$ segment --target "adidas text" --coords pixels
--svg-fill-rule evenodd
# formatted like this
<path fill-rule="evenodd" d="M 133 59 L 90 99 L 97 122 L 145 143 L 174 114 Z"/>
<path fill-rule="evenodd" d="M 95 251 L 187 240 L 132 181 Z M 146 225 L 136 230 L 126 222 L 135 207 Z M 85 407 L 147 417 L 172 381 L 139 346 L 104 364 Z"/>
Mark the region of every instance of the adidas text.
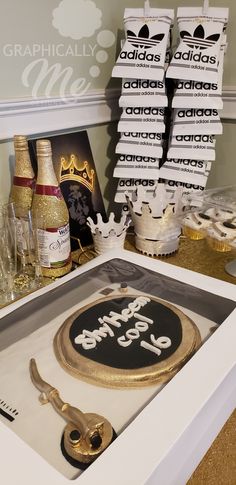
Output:
<path fill-rule="evenodd" d="M 162 138 L 162 134 L 158 133 L 146 133 L 128 132 L 124 132 L 123 135 L 124 137 L 129 138 L 131 137 L 136 139 L 139 138 L 153 140 L 161 140 Z"/>
<path fill-rule="evenodd" d="M 176 138 L 177 141 L 182 142 L 182 141 L 189 142 L 196 142 L 213 143 L 214 141 L 212 136 L 210 135 L 177 135 Z"/>
<path fill-rule="evenodd" d="M 155 55 L 150 53 L 144 52 L 140 52 L 137 50 L 132 50 L 134 51 L 126 52 L 128 51 L 123 51 L 120 53 L 120 57 L 121 59 L 138 60 L 153 62 L 160 62 L 160 55 L 156 54 Z"/>
<path fill-rule="evenodd" d="M 156 162 L 156 158 L 148 157 L 139 156 L 129 155 L 120 155 L 120 161 L 135 162 L 152 162 L 152 163 Z"/>
<path fill-rule="evenodd" d="M 161 115 L 159 116 L 164 116 L 164 109 L 160 108 L 152 107 L 128 107 L 130 108 L 125 108 L 125 110 L 124 110 L 127 115 L 150 115 L 156 116 Z"/>
<path fill-rule="evenodd" d="M 154 180 L 130 179 L 121 179 L 119 183 L 119 186 L 122 187 L 129 187 L 142 185 L 144 187 L 148 187 L 146 186 L 152 187 L 155 185 L 155 181 Z"/>
<path fill-rule="evenodd" d="M 218 116 L 218 111 L 214 109 L 188 109 L 186 110 L 178 110 L 177 116 L 180 118 L 189 117 L 207 117 Z"/>
<path fill-rule="evenodd" d="M 190 81 L 182 82 L 184 81 L 179 81 L 177 85 L 177 89 L 182 90 L 217 90 L 218 88 L 217 84 L 205 83 L 204 82 Z"/>
<path fill-rule="evenodd" d="M 135 89 L 139 88 L 140 89 L 160 89 L 164 88 L 164 86 L 163 82 L 159 81 L 145 80 L 136 80 L 132 81 L 128 81 L 124 82 L 123 87 L 125 89 L 131 89 L 129 88 Z"/>
<path fill-rule="evenodd" d="M 171 162 L 176 164 L 190 166 L 192 167 L 203 168 L 204 164 L 204 161 L 193 160 L 187 159 L 170 159 L 166 161 L 169 162 Z"/>
<path fill-rule="evenodd" d="M 216 62 L 216 58 L 215 56 L 211 56 L 200 53 L 195 53 L 192 51 L 181 53 L 183 52 L 176 52 L 174 55 L 174 59 L 182 60 L 186 60 L 190 61 L 206 63 L 215 64 Z"/>

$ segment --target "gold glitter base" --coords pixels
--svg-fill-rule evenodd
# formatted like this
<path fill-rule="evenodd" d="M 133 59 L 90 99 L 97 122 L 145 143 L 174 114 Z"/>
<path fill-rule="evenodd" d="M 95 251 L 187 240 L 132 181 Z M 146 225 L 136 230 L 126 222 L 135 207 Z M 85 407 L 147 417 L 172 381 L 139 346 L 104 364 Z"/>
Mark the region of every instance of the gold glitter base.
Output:
<path fill-rule="evenodd" d="M 44 277 L 55 278 L 63 276 L 70 272 L 72 266 L 72 262 L 71 261 L 64 266 L 60 268 L 49 268 L 41 267 L 42 274 Z"/>
<path fill-rule="evenodd" d="M 236 426 L 236 410 L 234 412 L 226 423 L 199 465 L 186 485 L 236 485 L 236 432 L 235 434 Z"/>
<path fill-rule="evenodd" d="M 180 240 L 179 250 L 175 253 L 166 257 L 168 263 L 197 272 L 235 284 L 236 284 L 236 278 L 226 273 L 225 268 L 225 264 L 235 259 L 235 252 L 223 253 L 214 251 L 207 245 L 206 239 L 202 240 L 191 240 L 181 235 Z M 133 235 L 128 235 L 125 242 L 125 249 L 138 253 L 140 252 L 135 247 Z M 163 257 L 157 257 L 155 256 L 151 259 L 163 260 Z"/>

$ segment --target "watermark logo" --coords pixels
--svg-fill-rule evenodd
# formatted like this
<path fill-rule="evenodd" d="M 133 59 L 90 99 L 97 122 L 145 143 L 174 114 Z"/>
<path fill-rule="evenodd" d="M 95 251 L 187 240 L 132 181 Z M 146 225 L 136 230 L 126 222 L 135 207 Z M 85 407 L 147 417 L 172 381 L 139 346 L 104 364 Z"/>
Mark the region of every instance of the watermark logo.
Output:
<path fill-rule="evenodd" d="M 64 38 L 60 43 L 50 42 L 45 42 L 41 44 L 7 44 L 3 46 L 3 55 L 9 57 L 27 57 L 31 59 L 22 72 L 21 79 L 24 86 L 30 89 L 32 97 L 36 98 L 40 96 L 47 97 L 52 97 L 55 90 L 65 102 L 76 102 L 78 97 L 86 93 L 91 86 L 92 78 L 98 78 L 102 71 L 102 66 L 109 60 L 109 49 L 115 44 L 115 34 L 109 30 L 102 29 L 102 12 L 92 0 L 62 0 L 52 13 L 52 27 Z M 85 71 L 85 65 L 88 72 L 83 72 L 83 77 L 78 77 L 78 72 Z M 55 58 L 63 58 L 63 63 L 55 62 Z M 78 67 L 75 68 L 75 58 L 78 59 Z M 83 66 L 83 60 L 87 62 Z"/>
<path fill-rule="evenodd" d="M 102 14 L 101 10 L 97 8 L 95 3 L 90 0 L 62 0 L 58 7 L 53 10 L 53 25 L 59 32 L 62 37 L 70 37 L 71 39 L 78 40 L 85 38 L 90 38 L 102 25 Z"/>

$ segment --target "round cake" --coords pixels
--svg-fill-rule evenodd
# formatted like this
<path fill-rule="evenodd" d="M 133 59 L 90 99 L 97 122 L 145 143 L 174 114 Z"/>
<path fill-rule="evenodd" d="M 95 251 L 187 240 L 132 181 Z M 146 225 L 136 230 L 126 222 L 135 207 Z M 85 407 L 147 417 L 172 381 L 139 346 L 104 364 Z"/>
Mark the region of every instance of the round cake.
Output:
<path fill-rule="evenodd" d="M 187 237 L 192 240 L 198 240 L 206 238 L 207 230 L 212 224 L 212 221 L 210 216 L 204 213 L 198 212 L 193 212 L 186 215 L 186 216 L 183 220 L 183 234 Z"/>
<path fill-rule="evenodd" d="M 54 338 L 54 351 L 61 366 L 71 374 L 94 384 L 110 387 L 136 387 L 149 385 L 167 380 L 180 369 L 196 350 L 200 343 L 200 334 L 194 323 L 181 311 L 171 304 L 150 295 L 135 293 L 134 294 L 114 295 L 101 298 L 81 308 L 67 319 L 60 328 Z"/>
<path fill-rule="evenodd" d="M 211 248 L 217 251 L 222 252 L 227 252 L 231 251 L 231 243 L 236 237 L 236 225 L 231 222 L 224 221 L 226 222 L 216 222 L 208 229 L 207 234 L 207 241 Z"/>

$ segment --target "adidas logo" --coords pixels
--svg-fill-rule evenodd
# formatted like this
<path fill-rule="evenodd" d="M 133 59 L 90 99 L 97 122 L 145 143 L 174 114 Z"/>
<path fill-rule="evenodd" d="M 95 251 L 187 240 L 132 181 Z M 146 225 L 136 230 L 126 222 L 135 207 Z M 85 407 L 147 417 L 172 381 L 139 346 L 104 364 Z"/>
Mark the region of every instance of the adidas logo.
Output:
<path fill-rule="evenodd" d="M 139 31 L 138 35 L 136 37 L 136 34 L 130 30 L 127 30 L 127 39 L 134 47 L 147 49 L 151 48 L 160 43 L 163 39 L 165 35 L 164 33 L 158 34 L 153 36 L 149 38 L 150 32 L 149 33 L 149 28 L 147 24 L 146 24 L 142 26 L 142 27 Z"/>
<path fill-rule="evenodd" d="M 160 116 L 164 116 L 165 113 L 163 108 L 149 107 L 133 107 L 129 108 L 129 107 L 124 109 L 125 114 L 130 115 L 145 115 Z"/>
<path fill-rule="evenodd" d="M 204 189 L 204 187 L 197 185 L 188 183 L 184 183 L 179 181 L 176 181 L 168 180 L 167 183 L 167 186 L 172 187 L 181 187 L 189 189 L 199 190 L 203 191 Z M 159 182 L 164 183 L 166 182 L 164 179 L 159 179 Z"/>
<path fill-rule="evenodd" d="M 151 89 L 149 88 L 158 89 L 162 89 L 165 87 L 164 86 L 163 82 L 159 81 L 151 80 L 136 80 L 132 81 L 125 81 L 123 85 L 123 89 L 131 89 L 129 88 L 136 89 Z"/>
<path fill-rule="evenodd" d="M 168 159 L 166 164 L 171 163 L 188 166 L 195 167 L 199 168 L 199 169 L 203 168 L 204 164 L 204 161 L 201 161 L 189 159 Z"/>
<path fill-rule="evenodd" d="M 217 90 L 218 88 L 217 84 L 207 83 L 195 81 L 179 81 L 177 84 L 177 89 L 180 90 Z"/>
<path fill-rule="evenodd" d="M 128 132 L 124 132 L 123 135 L 124 138 L 133 138 L 137 139 L 139 138 L 151 140 L 162 140 L 162 134 L 158 133 L 146 133 Z"/>
<path fill-rule="evenodd" d="M 154 187 L 156 182 L 155 180 L 137 179 L 120 179 L 119 184 L 120 187 L 135 187 L 140 185 L 144 187 Z"/>
<path fill-rule="evenodd" d="M 144 162 L 149 163 L 155 163 L 157 159 L 152 157 L 143 156 L 125 155 L 120 155 L 119 161 L 122 162 L 136 162 L 140 163 Z"/>
<path fill-rule="evenodd" d="M 201 24 L 196 27 L 194 31 L 193 36 L 188 32 L 186 31 L 182 31 L 180 32 L 180 36 L 183 41 L 186 45 L 192 49 L 201 49 L 199 50 L 207 49 L 211 47 L 219 40 L 220 36 L 221 35 L 217 33 L 209 36 L 205 38 L 205 32 L 204 28 Z"/>
<path fill-rule="evenodd" d="M 179 142 L 192 142 L 209 143 L 214 143 L 214 140 L 212 135 L 176 135 L 175 139 Z"/>
<path fill-rule="evenodd" d="M 178 118 L 193 117 L 211 117 L 218 116 L 218 111 L 214 109 L 187 109 L 185 110 L 178 110 L 177 115 Z"/>

